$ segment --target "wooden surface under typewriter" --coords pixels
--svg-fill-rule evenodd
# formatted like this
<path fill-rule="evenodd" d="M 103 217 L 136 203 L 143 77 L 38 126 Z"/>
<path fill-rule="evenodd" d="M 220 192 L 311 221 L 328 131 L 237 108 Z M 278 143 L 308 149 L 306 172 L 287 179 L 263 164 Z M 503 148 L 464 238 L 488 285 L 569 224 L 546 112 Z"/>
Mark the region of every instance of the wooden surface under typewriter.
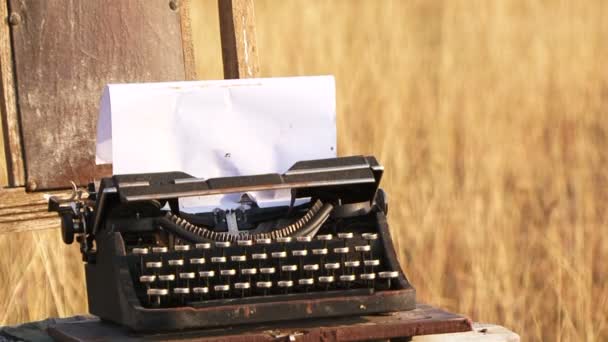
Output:
<path fill-rule="evenodd" d="M 285 322 L 276 324 L 256 325 L 252 327 L 238 327 L 230 328 L 148 335 L 132 335 L 124 328 L 108 323 L 103 323 L 97 320 L 62 323 L 52 326 L 48 330 L 50 336 L 61 341 L 150 341 L 215 341 L 219 340 L 228 342 L 263 341 L 289 341 L 291 335 L 291 340 L 298 341 L 361 341 L 414 336 L 472 331 L 472 325 L 468 318 L 441 310 L 428 305 L 418 304 L 416 310 L 379 315 Z"/>

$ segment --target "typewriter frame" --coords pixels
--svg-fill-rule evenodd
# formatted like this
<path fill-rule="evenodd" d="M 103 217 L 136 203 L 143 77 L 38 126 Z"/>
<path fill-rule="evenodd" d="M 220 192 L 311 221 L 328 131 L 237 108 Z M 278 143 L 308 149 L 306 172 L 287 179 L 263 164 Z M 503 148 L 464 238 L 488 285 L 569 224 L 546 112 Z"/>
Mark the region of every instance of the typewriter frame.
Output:
<path fill-rule="evenodd" d="M 415 309 L 415 291 L 401 270 L 392 242 L 385 214 L 387 209 L 383 192 L 377 189 L 383 170 L 373 157 L 358 156 L 323 160 L 298 162 L 284 175 L 276 174 L 219 178 L 202 181 L 180 172 L 116 176 L 102 180 L 99 190 L 93 197 L 96 201 L 93 215 L 89 216 L 80 240 L 84 259 L 90 312 L 105 320 L 116 322 L 137 331 L 163 331 L 212 327 L 313 318 L 319 318 L 409 310 Z M 155 199 L 167 200 L 173 210 L 177 210 L 176 201 L 179 197 L 283 188 L 290 188 L 294 197 L 315 196 L 318 191 L 334 194 L 340 199 L 343 206 L 356 205 L 362 201 L 382 208 L 375 213 L 378 226 L 377 234 L 384 251 L 384 260 L 392 270 L 398 270 L 398 290 L 375 291 L 371 289 L 285 294 L 233 299 L 215 299 L 212 306 L 207 305 L 159 308 L 147 308 L 142 306 L 134 288 L 127 263 L 124 257 L 127 253 L 121 233 L 116 232 L 105 224 L 105 213 L 113 203 L 127 203 Z M 62 212 L 56 203 L 53 209 Z"/>

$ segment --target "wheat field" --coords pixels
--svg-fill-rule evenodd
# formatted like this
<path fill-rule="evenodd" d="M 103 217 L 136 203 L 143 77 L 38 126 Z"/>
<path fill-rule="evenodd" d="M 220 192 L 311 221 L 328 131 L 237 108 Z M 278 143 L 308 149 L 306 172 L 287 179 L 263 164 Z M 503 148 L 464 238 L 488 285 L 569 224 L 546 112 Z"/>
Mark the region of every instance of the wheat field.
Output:
<path fill-rule="evenodd" d="M 600 0 L 577 1 L 475 0 L 332 0 L 255 0 L 257 39 L 262 76 L 334 74 L 337 82 L 338 154 L 374 154 L 387 167 L 382 186 L 389 194 L 391 228 L 406 274 L 417 289 L 420 301 L 462 313 L 477 321 L 501 324 L 519 333 L 524 341 L 608 341 L 608 66 L 608 2 Z M 86 299 L 78 247 L 63 245 L 56 230 L 0 235 L 0 288 L 10 290 L 0 298 L 0 325 L 86 312 Z M 190 0 L 198 78 L 222 79 L 216 0 Z"/>
<path fill-rule="evenodd" d="M 263 76 L 334 74 L 337 80 L 338 150 L 341 155 L 369 153 L 377 156 L 387 169 L 383 184 L 390 197 L 390 220 L 404 269 L 418 291 L 419 300 L 468 315 L 476 321 L 499 323 L 519 333 L 524 341 L 608 341 L 608 65 L 608 1 L 449 0 L 355 1 L 289 1 L 255 0 L 255 8 L 259 57 Z M 200 78 L 221 78 L 214 2 L 194 2 L 195 38 L 208 44 L 195 50 Z"/>

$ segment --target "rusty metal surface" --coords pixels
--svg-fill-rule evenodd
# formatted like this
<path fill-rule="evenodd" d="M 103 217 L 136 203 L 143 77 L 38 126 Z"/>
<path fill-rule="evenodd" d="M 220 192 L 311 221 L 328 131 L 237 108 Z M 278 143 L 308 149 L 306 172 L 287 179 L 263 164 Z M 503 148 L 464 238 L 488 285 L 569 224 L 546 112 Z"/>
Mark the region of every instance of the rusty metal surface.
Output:
<path fill-rule="evenodd" d="M 179 8 L 171 8 L 169 0 L 98 0 L 84 1 L 58 0 L 47 1 L 27 0 L 9 0 L 10 13 L 20 18 L 18 23 L 11 26 L 17 89 L 17 102 L 19 108 L 28 190 L 67 187 L 70 180 L 85 184 L 97 177 L 94 157 L 97 115 L 102 88 L 108 83 L 185 80 L 185 72 Z"/>
<path fill-rule="evenodd" d="M 94 320 L 79 322 L 58 324 L 47 329 L 51 337 L 61 341 L 112 341 L 116 340 L 127 341 L 198 341 L 202 342 L 217 341 L 236 342 L 257 341 L 261 342 L 274 341 L 313 341 L 360 341 L 424 335 L 470 331 L 472 327 L 472 323 L 468 318 L 423 304 L 418 304 L 416 310 L 381 315 L 348 317 L 328 319 L 298 321 L 241 327 L 194 331 L 167 334 L 141 335 L 132 334 L 124 328 L 119 326 Z"/>

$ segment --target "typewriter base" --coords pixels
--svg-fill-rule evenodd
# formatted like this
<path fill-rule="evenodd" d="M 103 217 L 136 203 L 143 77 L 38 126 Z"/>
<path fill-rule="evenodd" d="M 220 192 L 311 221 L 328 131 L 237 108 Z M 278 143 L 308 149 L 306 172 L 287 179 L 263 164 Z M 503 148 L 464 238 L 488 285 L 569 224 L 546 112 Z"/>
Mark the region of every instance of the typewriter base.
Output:
<path fill-rule="evenodd" d="M 220 340 L 229 342 L 260 341 L 359 341 L 389 339 L 398 339 L 421 335 L 472 331 L 472 323 L 468 318 L 441 310 L 428 305 L 418 304 L 415 310 L 376 315 L 293 321 L 268 324 L 251 325 L 232 328 L 197 330 L 177 332 L 162 334 L 136 334 L 118 325 L 93 319 L 89 321 L 58 324 L 49 328 L 49 334 L 54 338 L 60 341 L 133 341 L 211 341 Z"/>

